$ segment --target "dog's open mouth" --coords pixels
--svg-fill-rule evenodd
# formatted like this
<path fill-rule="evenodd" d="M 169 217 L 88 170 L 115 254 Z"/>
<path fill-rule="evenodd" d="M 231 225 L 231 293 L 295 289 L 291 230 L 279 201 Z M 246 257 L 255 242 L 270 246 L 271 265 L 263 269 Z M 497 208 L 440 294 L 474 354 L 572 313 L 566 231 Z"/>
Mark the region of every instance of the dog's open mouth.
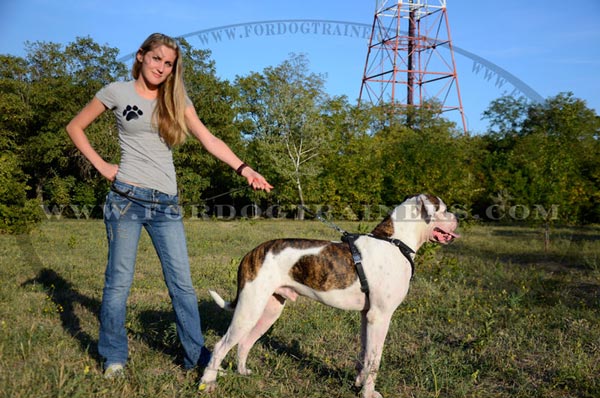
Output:
<path fill-rule="evenodd" d="M 452 231 L 450 231 L 444 230 L 438 227 L 435 227 L 432 234 L 432 239 L 436 242 L 444 244 L 450 243 L 452 241 L 456 238 L 460 238 L 460 235 Z"/>

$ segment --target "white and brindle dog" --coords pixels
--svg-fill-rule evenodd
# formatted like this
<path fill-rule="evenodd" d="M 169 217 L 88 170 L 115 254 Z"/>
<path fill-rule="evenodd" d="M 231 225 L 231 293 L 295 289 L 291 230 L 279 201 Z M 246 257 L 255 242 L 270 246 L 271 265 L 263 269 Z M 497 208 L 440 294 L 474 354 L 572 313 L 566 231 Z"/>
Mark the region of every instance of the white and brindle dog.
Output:
<path fill-rule="evenodd" d="M 365 275 L 370 287 L 368 297 L 362 290 L 348 243 L 306 239 L 278 239 L 263 243 L 245 255 L 239 266 L 237 296 L 233 303 L 225 302 L 214 290 L 209 293 L 220 307 L 235 311 L 232 320 L 225 336 L 215 345 L 211 359 L 201 378 L 201 388 L 211 392 L 216 386 L 216 381 L 222 360 L 233 347 L 238 344 L 237 368 L 240 374 L 251 374 L 246 367 L 247 355 L 254 344 L 279 317 L 287 299 L 295 301 L 299 295 L 311 298 L 327 305 L 341 309 L 362 311 L 361 337 L 362 347 L 357 368 L 359 372 L 355 384 L 361 389 L 363 398 L 377 398 L 382 396 L 375 390 L 375 382 L 390 321 L 395 310 L 404 299 L 408 291 L 412 273 L 411 262 L 391 240 L 399 240 L 416 252 L 424 242 L 448 243 L 458 236 L 455 232 L 458 222 L 454 214 L 450 213 L 442 200 L 434 196 L 421 194 L 407 199 L 393 210 L 369 235 L 361 235 L 354 243 L 360 254 Z"/>

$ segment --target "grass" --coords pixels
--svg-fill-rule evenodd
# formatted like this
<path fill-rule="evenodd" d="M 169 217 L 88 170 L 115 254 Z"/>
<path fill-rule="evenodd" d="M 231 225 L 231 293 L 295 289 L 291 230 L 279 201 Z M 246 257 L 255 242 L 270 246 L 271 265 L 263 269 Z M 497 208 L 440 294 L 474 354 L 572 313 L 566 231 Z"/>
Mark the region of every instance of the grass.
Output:
<path fill-rule="evenodd" d="M 545 253 L 542 231 L 526 227 L 472 226 L 462 231 L 464 237 L 451 246 L 440 248 L 428 246 L 422 250 L 409 295 L 393 317 L 377 382 L 378 390 L 386 397 L 600 397 L 600 228 L 553 229 L 550 249 Z M 0 396 L 17 398 L 36 397 L 197 397 L 199 374 L 183 371 L 170 303 L 157 259 L 147 235 L 143 235 L 139 250 L 135 280 L 130 297 L 127 322 L 130 339 L 130 358 L 125 379 L 110 381 L 103 380 L 97 350 L 98 318 L 106 253 L 104 226 L 101 221 L 48 221 L 30 235 L 0 237 Z M 278 322 L 256 345 L 247 361 L 255 375 L 243 377 L 231 372 L 219 379 L 219 387 L 213 397 L 356 397 L 354 364 L 358 347 L 359 314 L 336 310 L 305 299 L 289 304 Z M 261 241 L 277 237 L 308 237 L 338 239 L 338 234 L 319 222 L 266 221 L 187 221 L 188 246 L 206 339 L 210 348 L 226 330 L 231 315 L 218 309 L 211 301 L 206 290 L 213 287 L 229 299 L 234 295 L 237 263 L 244 253 Z M 365 225 L 342 223 L 350 231 L 364 230 Z M 230 353 L 225 364 L 235 369 L 235 356 Z"/>

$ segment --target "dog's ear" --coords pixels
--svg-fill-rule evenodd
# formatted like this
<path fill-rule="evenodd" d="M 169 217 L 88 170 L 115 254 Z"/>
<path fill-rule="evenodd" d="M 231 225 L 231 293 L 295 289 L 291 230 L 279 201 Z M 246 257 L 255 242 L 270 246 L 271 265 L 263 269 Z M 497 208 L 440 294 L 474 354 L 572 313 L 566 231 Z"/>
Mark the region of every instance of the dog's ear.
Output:
<path fill-rule="evenodd" d="M 417 208 L 420 209 L 421 215 L 424 220 L 428 223 L 434 218 L 435 214 L 439 208 L 439 199 L 433 196 L 424 194 L 417 195 Z"/>

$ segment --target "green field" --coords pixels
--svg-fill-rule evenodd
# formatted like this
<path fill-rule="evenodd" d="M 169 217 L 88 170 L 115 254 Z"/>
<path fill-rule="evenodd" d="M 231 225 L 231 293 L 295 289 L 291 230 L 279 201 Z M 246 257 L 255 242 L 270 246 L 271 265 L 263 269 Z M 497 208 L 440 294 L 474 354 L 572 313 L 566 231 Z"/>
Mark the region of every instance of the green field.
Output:
<path fill-rule="evenodd" d="M 550 249 L 544 252 L 543 232 L 539 229 L 517 226 L 473 226 L 462 229 L 463 238 L 446 248 L 426 247 L 421 253 L 409 295 L 393 316 L 376 387 L 386 397 L 600 397 L 600 227 L 552 229 Z M 127 323 L 130 339 L 130 359 L 124 379 L 109 381 L 103 379 L 97 351 L 98 318 L 106 253 L 104 225 L 101 221 L 47 221 L 28 236 L 0 235 L 0 397 L 22 398 L 63 397 L 197 397 L 199 374 L 182 370 L 171 307 L 157 258 L 147 235 L 143 235 L 139 251 L 135 280 L 130 297 Z M 214 397 L 356 397 L 354 365 L 358 349 L 359 314 L 332 309 L 304 298 L 289 304 L 279 321 L 256 345 L 247 361 L 254 374 L 245 378 L 231 371 L 220 378 Z M 212 347 L 227 328 L 231 315 L 218 309 L 210 299 L 206 289 L 216 289 L 228 299 L 234 296 L 237 263 L 244 253 L 263 240 L 280 237 L 309 237 L 337 239 L 340 235 L 321 223 L 309 221 L 191 221 L 186 221 L 192 271 L 208 346 Z M 370 225 L 341 223 L 345 229 L 364 232 Z M 224 365 L 235 370 L 235 355 L 230 353 Z"/>

